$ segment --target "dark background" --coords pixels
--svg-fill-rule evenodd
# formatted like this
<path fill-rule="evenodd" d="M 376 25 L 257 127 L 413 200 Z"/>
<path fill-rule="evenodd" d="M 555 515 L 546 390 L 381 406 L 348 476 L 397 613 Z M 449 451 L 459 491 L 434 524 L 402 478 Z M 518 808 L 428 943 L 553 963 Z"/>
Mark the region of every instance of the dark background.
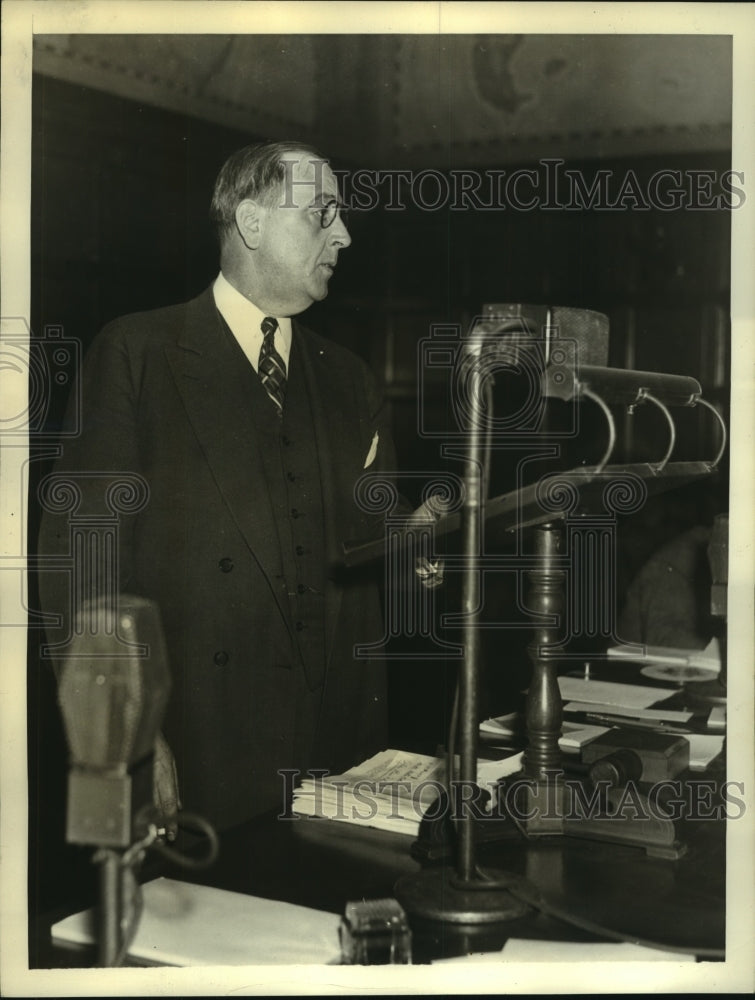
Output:
<path fill-rule="evenodd" d="M 352 220 L 353 247 L 343 253 L 327 300 L 309 309 L 304 322 L 364 356 L 385 383 L 402 471 L 428 474 L 441 467 L 437 444 L 418 435 L 417 345 L 435 323 L 468 324 L 486 302 L 544 302 L 605 311 L 611 320 L 610 361 L 611 365 L 694 375 L 702 384 L 705 396 L 728 416 L 729 348 L 729 213 L 725 211 L 425 212 L 417 208 L 391 213 L 377 209 Z M 55 326 L 86 346 L 105 322 L 120 315 L 184 300 L 201 292 L 217 275 L 217 253 L 206 215 L 214 177 L 227 155 L 242 144 L 261 138 L 35 74 L 33 87 L 32 270 L 31 322 L 34 338 Z M 66 754 L 49 667 L 38 662 L 39 627 L 29 630 L 30 903 L 32 912 L 74 896 L 90 875 L 84 855 L 63 847 Z M 445 736 L 456 664 L 398 659 L 390 664 L 392 745 L 430 752 Z M 619 526 L 619 595 L 653 550 L 669 538 L 727 508 L 727 469 L 714 481 L 661 497 Z M 486 636 L 487 685 L 484 715 L 499 714 L 527 679 L 523 640 L 501 644 L 500 634 Z M 658 169 L 726 171 L 731 165 L 727 152 L 602 159 L 599 166 L 621 176 L 631 167 L 641 179 Z M 683 424 L 676 457 L 713 457 L 717 434 L 709 414 L 691 411 Z M 650 460 L 661 456 L 662 438 L 643 415 L 637 420 L 633 444 Z M 32 497 L 50 459 L 40 455 L 31 463 L 29 552 L 35 552 L 38 517 Z M 46 430 L 56 431 L 68 391 L 63 385 L 51 397 Z M 430 391 L 420 403 L 435 420 L 443 420 L 444 397 Z M 452 580 L 439 599 L 440 609 L 453 606 L 458 592 Z M 416 502 L 423 477 L 405 477 L 404 491 Z M 569 161 L 589 175 L 596 163 Z M 35 580 L 30 581 L 30 608 L 36 608 Z M 623 424 L 621 447 L 629 448 L 628 425 Z M 491 602 L 506 602 L 504 587 Z M 341 161 L 336 168 L 365 166 Z"/>

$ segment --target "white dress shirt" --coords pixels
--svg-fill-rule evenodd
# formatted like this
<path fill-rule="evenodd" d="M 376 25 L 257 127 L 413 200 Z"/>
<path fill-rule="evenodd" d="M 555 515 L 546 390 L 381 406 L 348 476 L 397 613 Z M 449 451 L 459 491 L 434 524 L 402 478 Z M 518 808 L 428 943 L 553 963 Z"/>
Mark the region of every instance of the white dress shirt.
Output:
<path fill-rule="evenodd" d="M 238 343 L 255 370 L 257 372 L 260 352 L 263 341 L 261 326 L 263 320 L 268 314 L 264 313 L 228 282 L 221 271 L 213 286 L 213 293 L 216 305 Z M 291 317 L 276 317 L 278 324 L 274 337 L 275 347 L 288 370 L 292 336 Z"/>

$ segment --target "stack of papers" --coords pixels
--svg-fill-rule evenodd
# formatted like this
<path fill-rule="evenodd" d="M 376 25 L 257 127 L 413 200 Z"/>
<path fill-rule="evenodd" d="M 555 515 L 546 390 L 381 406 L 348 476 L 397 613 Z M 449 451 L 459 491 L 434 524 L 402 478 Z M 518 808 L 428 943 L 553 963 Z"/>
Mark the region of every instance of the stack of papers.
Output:
<path fill-rule="evenodd" d="M 306 779 L 294 792 L 292 811 L 299 815 L 321 817 L 404 834 L 416 837 L 424 814 L 440 795 L 446 780 L 446 759 L 388 749 L 340 775 L 331 775 L 324 779 Z M 497 761 L 478 761 L 477 784 L 492 791 L 498 779 L 521 770 L 522 753 Z"/>
<path fill-rule="evenodd" d="M 561 695 L 565 702 L 563 712 L 600 717 L 583 721 L 565 719 L 558 745 L 565 753 L 577 754 L 590 742 L 622 722 L 653 728 L 656 723 L 658 731 L 682 735 L 690 745 L 690 771 L 703 771 L 722 751 L 724 741 L 725 707 L 712 710 L 707 726 L 715 732 L 702 734 L 679 730 L 695 717 L 692 711 L 664 708 L 662 703 L 676 693 L 675 689 L 592 680 L 569 676 L 559 676 L 558 681 Z M 517 731 L 516 722 L 510 715 L 486 720 L 480 724 L 480 732 L 490 736 L 499 735 L 502 741 Z"/>
<path fill-rule="evenodd" d="M 445 777 L 445 761 L 440 758 L 387 749 L 340 775 L 331 775 L 323 779 L 305 779 L 294 792 L 292 811 L 299 815 L 322 817 L 416 836 L 423 815 L 440 794 Z"/>
<path fill-rule="evenodd" d="M 657 721 L 660 732 L 664 723 L 683 724 L 693 719 L 693 712 L 648 707 L 669 698 L 675 691 L 670 689 L 588 680 L 564 676 L 558 678 L 562 697 L 568 700 L 564 707 L 565 712 L 592 713 L 611 716 L 618 725 L 624 717 L 630 725 L 635 719 L 645 724 Z M 724 735 L 714 734 L 680 733 L 688 742 L 690 747 L 689 769 L 693 771 L 703 771 L 722 752 Z M 575 749 L 575 744 L 579 743 L 578 749 L 596 735 L 590 735 L 595 726 L 579 726 L 577 732 L 569 733 L 567 746 L 560 745 L 567 751 Z M 588 732 L 588 738 L 581 742 L 580 732 Z"/>

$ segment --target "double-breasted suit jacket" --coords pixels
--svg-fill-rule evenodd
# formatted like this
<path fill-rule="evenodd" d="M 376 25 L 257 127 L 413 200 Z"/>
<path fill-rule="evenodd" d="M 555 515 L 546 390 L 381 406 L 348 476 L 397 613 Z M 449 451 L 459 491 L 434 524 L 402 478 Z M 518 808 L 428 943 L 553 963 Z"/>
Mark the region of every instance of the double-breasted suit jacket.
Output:
<path fill-rule="evenodd" d="M 394 468 L 390 434 L 382 422 L 379 394 L 366 366 L 358 357 L 294 322 L 285 415 L 282 422 L 216 308 L 210 289 L 186 304 L 124 317 L 109 324 L 93 342 L 83 366 L 81 433 L 66 443 L 55 473 L 77 475 L 84 509 L 98 509 L 104 482 L 120 473 L 138 473 L 149 487 L 145 505 L 118 520 L 118 589 L 155 600 L 162 618 L 173 684 L 163 730 L 176 758 L 183 807 L 206 815 L 220 830 L 283 803 L 282 769 L 326 768 L 338 771 L 385 745 L 385 671 L 377 660 L 354 659 L 354 645 L 378 642 L 383 632 L 379 587 L 371 575 L 340 575 L 337 568 L 341 542 L 380 531 L 376 516 L 362 511 L 355 499 L 355 486 L 368 460 L 370 472 Z M 49 571 L 39 580 L 43 609 L 61 615 L 62 630 L 47 630 L 53 643 L 66 634 L 73 605 L 71 575 Z M 43 516 L 40 552 L 71 554 L 67 517 L 50 511 Z"/>

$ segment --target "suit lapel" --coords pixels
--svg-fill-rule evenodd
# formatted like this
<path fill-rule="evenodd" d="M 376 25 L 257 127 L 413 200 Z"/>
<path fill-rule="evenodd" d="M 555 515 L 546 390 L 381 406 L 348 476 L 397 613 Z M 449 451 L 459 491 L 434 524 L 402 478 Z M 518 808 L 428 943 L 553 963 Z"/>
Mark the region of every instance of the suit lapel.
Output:
<path fill-rule="evenodd" d="M 249 548 L 267 578 L 275 598 L 290 629 L 290 615 L 271 500 L 266 482 L 260 444 L 254 418 L 254 405 L 248 390 L 248 377 L 223 326 L 210 289 L 187 305 L 186 322 L 174 346 L 165 347 L 166 356 L 189 419 L 220 492 Z"/>

